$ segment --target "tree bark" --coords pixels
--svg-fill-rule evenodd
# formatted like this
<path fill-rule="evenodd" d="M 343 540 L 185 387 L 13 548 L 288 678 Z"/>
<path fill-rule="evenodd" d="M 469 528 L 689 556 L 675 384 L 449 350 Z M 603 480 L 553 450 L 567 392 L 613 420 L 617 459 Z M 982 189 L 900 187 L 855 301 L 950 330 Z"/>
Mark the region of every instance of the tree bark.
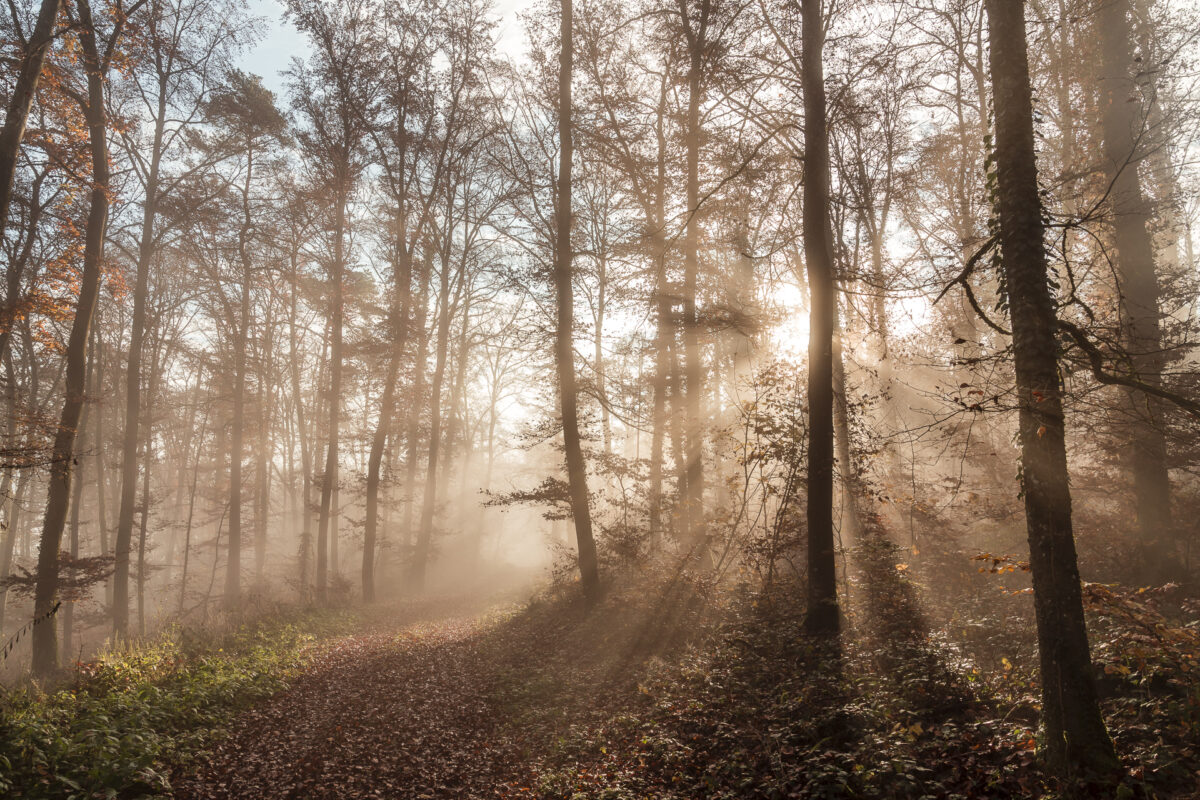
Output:
<path fill-rule="evenodd" d="M 656 174 L 653 216 L 649 221 L 649 235 L 652 247 L 651 255 L 655 272 L 655 289 L 656 327 L 654 343 L 655 377 L 653 388 L 653 410 L 649 475 L 649 530 L 652 546 L 657 545 L 662 532 L 664 458 L 667 429 L 667 405 L 672 367 L 670 357 L 670 343 L 674 335 L 666 260 L 667 245 L 665 231 L 666 158 L 667 146 L 665 133 L 667 86 L 665 75 L 661 83 L 655 123 L 656 151 Z"/>
<path fill-rule="evenodd" d="M 809 420 L 807 523 L 808 527 L 808 608 L 805 626 L 810 635 L 835 636 L 839 628 L 833 513 L 834 432 L 833 427 L 833 344 L 836 301 L 830 209 L 830 171 L 822 56 L 824 36 L 821 0 L 802 0 L 804 125 L 803 240 L 810 294 L 808 389 Z"/>
<path fill-rule="evenodd" d="M 241 246 L 243 257 L 243 267 L 236 336 L 233 343 L 234 373 L 232 426 L 230 440 L 229 534 L 223 604 L 227 610 L 235 610 L 240 602 L 243 486 L 242 472 L 244 452 L 247 369 L 245 353 L 249 338 L 251 295 L 251 278 L 245 251 L 245 232 L 243 231 Z"/>
<path fill-rule="evenodd" d="M 396 411 L 396 392 L 401 362 L 407 340 L 409 316 L 411 309 L 412 254 L 402 225 L 397 247 L 398 261 L 394 280 L 391 325 L 392 343 L 380 406 L 380 417 L 372 439 L 368 465 L 365 503 L 364 544 L 361 579 L 364 602 L 375 602 L 375 560 L 378 532 L 379 509 L 378 504 L 382 464 Z"/>
<path fill-rule="evenodd" d="M 157 205 L 159 177 L 166 117 L 166 83 L 160 79 L 158 105 L 152 144 L 151 161 L 147 177 L 135 281 L 134 304 L 126 377 L 126 407 L 122 454 L 121 488 L 116 537 L 116 555 L 113 583 L 114 600 L 113 607 L 114 638 L 120 641 L 128 637 L 130 552 L 137 492 L 139 427 L 141 416 L 141 379 L 150 265 L 156 248 L 154 228 Z"/>
<path fill-rule="evenodd" d="M 711 10 L 710 0 L 701 0 L 695 30 L 685 0 L 680 5 L 689 57 L 685 144 L 687 214 L 683 247 L 682 326 L 684 358 L 685 436 L 686 481 L 681 498 L 680 517 L 689 550 L 705 564 L 711 564 L 704 515 L 704 474 L 703 455 L 704 425 L 702 412 L 703 372 L 697 304 L 699 263 L 699 204 L 700 105 L 702 98 L 702 75 L 708 42 L 708 28 Z"/>
<path fill-rule="evenodd" d="M 406 473 L 403 523 L 402 527 L 405 549 L 412 547 L 415 539 L 413 525 L 416 483 L 419 459 L 421 410 L 424 400 L 426 362 L 428 358 L 429 334 L 427 326 L 429 286 L 432 268 L 432 248 L 427 245 L 422 264 L 415 310 L 414 326 L 418 336 L 414 368 L 413 387 L 406 436 Z M 406 552 L 405 556 L 410 558 L 410 573 L 415 567 L 415 552 Z"/>
<path fill-rule="evenodd" d="M 294 251 L 290 258 L 292 290 L 290 294 L 289 321 L 289 351 L 290 373 L 296 428 L 301 450 L 302 488 L 299 553 L 298 563 L 301 601 L 307 600 L 309 584 L 309 562 L 312 546 L 311 517 L 312 458 L 307 424 L 304 412 L 304 401 L 300 377 L 300 355 L 297 326 L 297 300 L 299 292 L 298 255 Z"/>
<path fill-rule="evenodd" d="M 851 450 L 850 410 L 848 401 L 842 328 L 839 315 L 835 315 L 832 353 L 833 409 L 833 419 L 836 448 L 836 458 L 841 496 L 841 519 L 840 530 L 843 541 L 848 541 L 852 547 L 861 541 L 862 525 L 858 504 L 858 487 L 857 474 Z"/>
<path fill-rule="evenodd" d="M 439 283 L 439 311 L 437 319 L 435 362 L 430 387 L 430 428 L 428 453 L 420 520 L 411 573 L 413 588 L 417 593 L 423 591 L 431 548 L 434 518 L 436 510 L 438 467 L 442 444 L 442 394 L 448 355 L 453 300 L 450 295 L 450 275 L 452 255 L 452 231 L 447 229 L 442 251 L 442 265 Z M 453 200 L 452 195 L 449 204 L 452 212 Z M 454 217 L 448 213 L 448 220 Z"/>
<path fill-rule="evenodd" d="M 92 162 L 92 185 L 89 214 L 86 226 L 84 255 L 75 314 L 67 344 L 65 379 L 65 397 L 52 452 L 52 461 L 38 562 L 34 604 L 34 618 L 46 618 L 32 629 L 32 669 L 38 675 L 49 675 L 58 669 L 57 623 L 51 611 L 56 607 L 59 584 L 59 549 L 69 503 L 75 453 L 75 439 L 86 394 L 86 355 L 89 333 L 99 291 L 104 242 L 108 217 L 110 179 L 104 91 L 104 68 L 101 63 L 89 0 L 78 0 L 77 7 L 81 25 L 80 36 L 88 93 L 86 113 Z"/>
<path fill-rule="evenodd" d="M 320 513 L 318 531 L 316 575 L 316 589 L 318 601 L 324 604 L 327 600 L 328 551 L 333 490 L 338 478 L 339 429 L 343 370 L 342 363 L 344 310 L 343 285 L 347 187 L 338 185 L 334 226 L 334 248 L 331 281 L 332 285 L 330 368 L 330 385 L 326 460 L 322 483 Z"/>
<path fill-rule="evenodd" d="M 557 207 L 554 272 L 557 306 L 555 353 L 566 464 L 572 513 L 576 535 L 582 589 L 589 601 L 595 601 L 599 593 L 599 575 L 597 554 L 593 535 L 588 493 L 586 467 L 579 430 L 578 403 L 574 357 L 574 316 L 572 266 L 572 170 L 573 148 L 572 112 L 573 37 L 573 0 L 560 0 L 561 15 L 558 114 L 560 144 L 557 182 Z"/>
<path fill-rule="evenodd" d="M 1016 375 L 1023 488 L 1039 643 L 1046 760 L 1066 780 L 1112 772 L 1119 766 L 1099 709 L 1092 670 L 1073 533 L 1056 336 L 1056 317 L 1049 289 L 1041 202 L 1039 194 L 1023 1 L 987 0 L 986 7 L 990 30 L 990 63 L 995 113 L 995 155 L 1001 252 L 1009 296 Z"/>
<path fill-rule="evenodd" d="M 1109 208 L 1114 236 L 1121 316 L 1121 341 L 1140 380 L 1156 386 L 1161 383 L 1163 359 L 1160 304 L 1161 293 L 1149 225 L 1153 211 L 1142 190 L 1138 167 L 1145 155 L 1138 146 L 1146 122 L 1132 54 L 1133 33 L 1129 0 L 1103 0 L 1097 21 L 1100 32 L 1103 152 L 1109 187 Z M 1175 567 L 1171 533 L 1171 494 L 1160 402 L 1136 390 L 1123 390 L 1127 396 L 1124 409 L 1129 468 L 1132 473 L 1136 514 L 1146 567 L 1151 578 L 1166 580 Z"/>

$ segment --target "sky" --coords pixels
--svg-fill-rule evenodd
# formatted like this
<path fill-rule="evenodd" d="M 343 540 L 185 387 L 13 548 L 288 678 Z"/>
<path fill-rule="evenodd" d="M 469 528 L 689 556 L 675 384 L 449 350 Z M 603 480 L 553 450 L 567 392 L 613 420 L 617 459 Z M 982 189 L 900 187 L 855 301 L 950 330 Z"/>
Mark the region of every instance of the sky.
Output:
<path fill-rule="evenodd" d="M 282 73 L 287 69 L 293 57 L 302 57 L 308 53 L 308 42 L 292 25 L 283 19 L 285 5 L 278 0 L 247 0 L 251 16 L 262 18 L 264 37 L 242 57 L 240 66 L 244 70 L 262 76 L 265 85 L 282 98 L 285 94 Z M 499 53 L 514 59 L 523 57 L 524 38 L 520 20 L 517 15 L 519 11 L 532 5 L 532 0 L 494 0 L 494 13 L 498 20 L 497 32 Z"/>

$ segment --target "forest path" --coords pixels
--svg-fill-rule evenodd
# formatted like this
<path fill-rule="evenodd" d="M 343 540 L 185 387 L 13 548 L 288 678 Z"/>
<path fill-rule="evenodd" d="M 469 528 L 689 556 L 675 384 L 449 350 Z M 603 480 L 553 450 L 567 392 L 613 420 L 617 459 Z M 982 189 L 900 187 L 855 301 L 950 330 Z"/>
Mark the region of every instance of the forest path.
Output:
<path fill-rule="evenodd" d="M 344 637 L 323 648 L 313 664 L 286 690 L 241 715 L 229 737 L 218 744 L 197 768 L 176 776 L 174 796 L 180 800 L 227 798 L 476 798 L 500 796 L 506 775 L 518 760 L 515 745 L 502 739 L 498 715 L 488 698 L 496 673 L 484 647 L 487 615 L 465 614 L 448 618 L 417 622 L 390 631 L 368 632 Z"/>

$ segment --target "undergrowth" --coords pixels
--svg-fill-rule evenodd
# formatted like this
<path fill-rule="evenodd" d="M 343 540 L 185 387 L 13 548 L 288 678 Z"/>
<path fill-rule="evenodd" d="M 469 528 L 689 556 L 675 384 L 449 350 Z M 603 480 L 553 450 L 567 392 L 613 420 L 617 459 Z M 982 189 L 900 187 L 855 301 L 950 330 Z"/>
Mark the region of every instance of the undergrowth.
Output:
<path fill-rule="evenodd" d="M 130 649 L 115 650 L 76 667 L 72 681 L 48 692 L 30 685 L 0 693 L 0 796 L 38 800 L 45 798 L 132 798 L 167 793 L 171 768 L 188 760 L 222 732 L 237 711 L 279 690 L 310 661 L 315 641 L 347 627 L 346 614 L 308 613 L 286 622 L 262 622 L 224 631 L 177 627 Z"/>
<path fill-rule="evenodd" d="M 698 598 L 704 587 L 689 587 L 690 600 L 670 602 L 648 588 L 612 597 L 590 613 L 562 601 L 531 610 L 516 622 L 517 640 L 537 657 L 511 660 L 494 694 L 524 744 L 532 775 L 503 795 L 558 800 L 858 798 L 1045 798 L 1069 795 L 1126 798 L 1188 798 L 1197 796 L 1196 628 L 1166 623 L 1147 592 L 1126 595 L 1092 586 L 1090 604 L 1109 725 L 1125 761 L 1125 779 L 1098 795 L 1085 788 L 1059 786 L 1039 767 L 1037 676 L 999 656 L 995 670 L 921 618 L 917 588 L 885 542 L 864 544 L 841 649 L 816 644 L 804 634 L 800 586 L 779 586 L 771 594 L 745 588 L 722 597 Z"/>

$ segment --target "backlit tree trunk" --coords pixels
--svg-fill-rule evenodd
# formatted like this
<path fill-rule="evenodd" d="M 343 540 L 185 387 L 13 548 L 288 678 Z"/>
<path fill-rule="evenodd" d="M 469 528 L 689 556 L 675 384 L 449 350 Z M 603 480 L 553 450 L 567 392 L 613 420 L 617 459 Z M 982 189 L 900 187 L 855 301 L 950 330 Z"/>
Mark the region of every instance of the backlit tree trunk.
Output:
<path fill-rule="evenodd" d="M 573 150 L 572 127 L 573 9 L 572 0 L 560 0 L 561 15 L 558 111 L 559 149 L 554 272 L 557 312 L 555 336 L 555 354 L 567 473 L 573 522 L 576 534 L 581 582 L 585 596 L 594 601 L 599 593 L 599 575 L 588 494 L 586 466 L 579 429 L 578 404 L 574 358 L 574 316 L 572 266 L 572 168 Z"/>
<path fill-rule="evenodd" d="M 808 604 L 806 629 L 810 634 L 826 636 L 837 634 L 839 623 L 833 519 L 834 432 L 833 427 L 833 349 L 835 297 L 833 241 L 829 209 L 830 184 L 829 155 L 822 57 L 824 35 L 821 0 L 802 0 L 804 95 L 804 156 L 803 213 L 804 249 L 810 294 L 808 389 L 809 421 L 807 521 L 808 525 Z"/>

